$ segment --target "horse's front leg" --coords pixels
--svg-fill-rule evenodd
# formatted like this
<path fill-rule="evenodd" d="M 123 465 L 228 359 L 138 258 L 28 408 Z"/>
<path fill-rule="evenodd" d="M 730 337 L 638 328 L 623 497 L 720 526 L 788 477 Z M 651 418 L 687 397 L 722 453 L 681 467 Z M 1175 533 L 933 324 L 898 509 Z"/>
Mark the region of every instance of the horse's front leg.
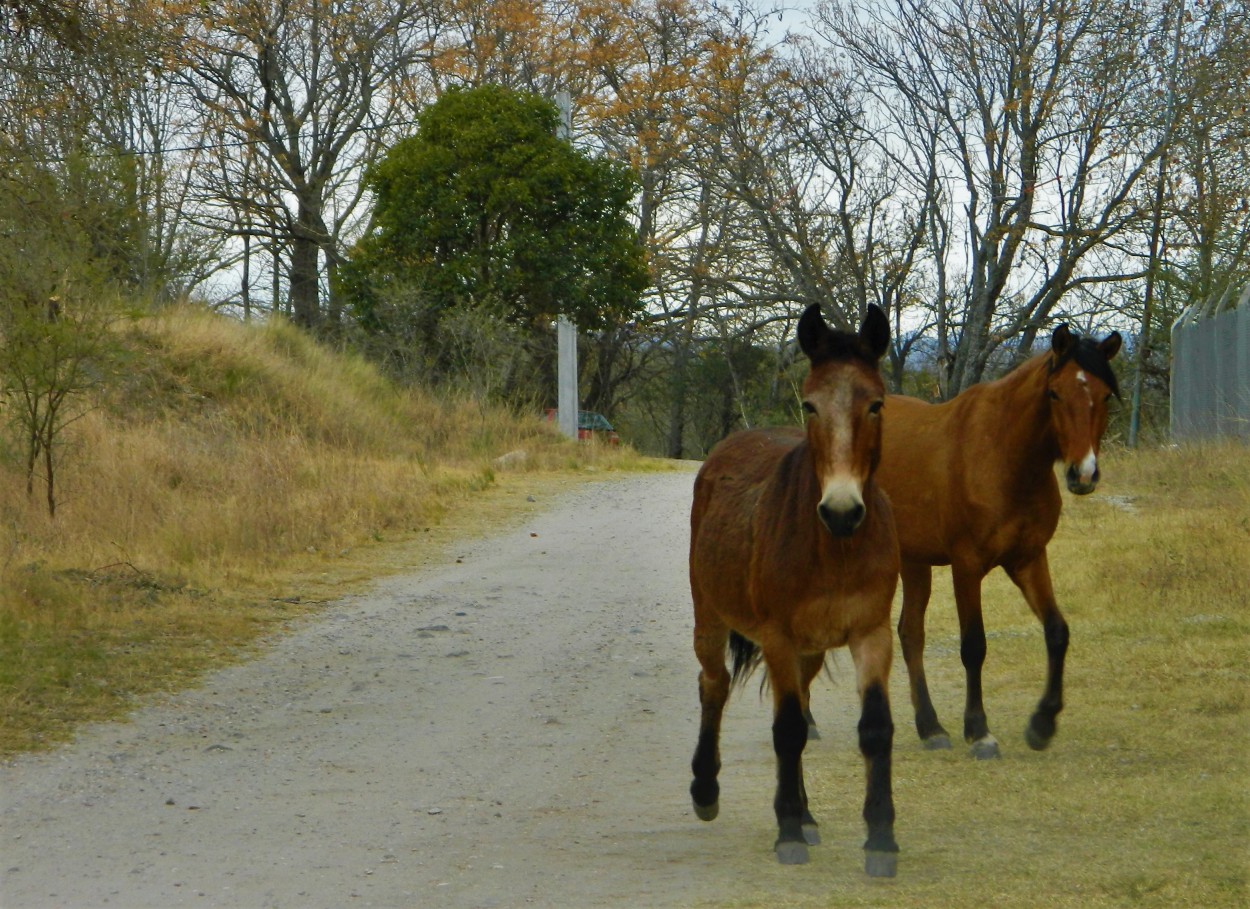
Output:
<path fill-rule="evenodd" d="M 858 726 L 859 746 L 865 762 L 867 782 L 863 814 L 868 833 L 865 845 L 865 870 L 870 876 L 891 877 L 896 873 L 898 848 L 893 831 L 895 812 L 892 794 L 892 749 L 894 729 L 888 697 L 888 684 L 893 642 L 888 624 L 871 632 L 852 637 L 849 643 L 857 672 L 857 681 L 862 703 L 861 719 Z"/>
<path fill-rule="evenodd" d="M 981 586 L 985 573 L 979 569 L 952 564 L 952 575 L 961 635 L 961 658 L 966 675 L 965 739 L 971 746 L 971 755 L 978 759 L 998 758 L 1000 754 L 998 742 L 990 733 L 983 702 L 982 671 L 987 651 L 982 611 Z"/>
<path fill-rule="evenodd" d="M 1048 673 L 1043 695 L 1025 730 L 1026 743 L 1035 750 L 1043 750 L 1048 746 L 1057 729 L 1057 717 L 1063 708 L 1063 676 L 1070 631 L 1056 603 L 1045 550 L 1039 557 L 1023 565 L 1007 568 L 1008 574 L 1021 591 L 1033 612 L 1043 625 L 1048 658 Z"/>
<path fill-rule="evenodd" d="M 773 743 L 777 764 L 777 783 L 774 805 L 778 826 L 778 837 L 775 844 L 775 854 L 781 864 L 802 864 L 808 861 L 808 839 L 805 833 L 805 822 L 814 832 L 816 824 L 808 809 L 802 770 L 802 754 L 808 738 L 808 724 L 804 712 L 798 654 L 789 653 L 777 654 L 765 649 L 764 654 L 774 695 Z"/>
<path fill-rule="evenodd" d="M 800 661 L 804 711 L 804 716 L 808 729 L 807 741 L 819 740 L 821 736 L 811 709 L 811 684 L 825 666 L 825 651 L 820 653 L 804 655 Z M 802 825 L 804 836 L 808 845 L 819 845 L 821 841 L 818 823 L 809 810 L 805 785 L 802 794 L 804 807 Z"/>

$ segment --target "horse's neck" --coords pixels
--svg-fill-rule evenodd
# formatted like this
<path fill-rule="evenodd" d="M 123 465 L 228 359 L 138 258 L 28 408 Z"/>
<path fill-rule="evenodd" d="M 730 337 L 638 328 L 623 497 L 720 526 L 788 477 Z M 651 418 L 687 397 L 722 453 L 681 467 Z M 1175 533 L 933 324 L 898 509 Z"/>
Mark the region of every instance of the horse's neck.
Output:
<path fill-rule="evenodd" d="M 1045 357 L 1039 357 L 1027 362 L 985 390 L 996 398 L 993 407 L 988 410 L 994 423 L 991 429 L 996 439 L 994 449 L 1003 461 L 1002 470 L 1018 482 L 1026 483 L 1051 471 L 1055 460 L 1059 457 L 1058 442 L 1051 423 L 1046 385 L 1047 367 Z"/>
<path fill-rule="evenodd" d="M 804 439 L 783 457 L 773 475 L 771 495 L 774 512 L 787 526 L 791 544 L 814 553 L 821 547 L 823 528 L 819 526 L 817 506 L 822 495 L 808 442 Z"/>
<path fill-rule="evenodd" d="M 783 457 L 774 476 L 777 496 L 798 512 L 790 516 L 790 520 L 802 520 L 809 517 L 814 520 L 817 513 L 815 504 L 820 500 L 821 494 L 808 442 L 804 439 Z M 786 495 L 787 489 L 792 494 Z"/>

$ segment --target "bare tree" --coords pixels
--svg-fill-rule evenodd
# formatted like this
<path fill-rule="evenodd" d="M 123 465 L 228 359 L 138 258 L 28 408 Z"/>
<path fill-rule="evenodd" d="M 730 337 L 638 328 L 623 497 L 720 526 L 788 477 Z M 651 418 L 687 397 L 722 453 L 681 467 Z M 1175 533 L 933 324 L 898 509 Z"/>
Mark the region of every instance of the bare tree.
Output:
<path fill-rule="evenodd" d="M 690 362 L 699 321 L 713 305 L 717 250 L 724 248 L 720 228 L 726 223 L 712 188 L 691 163 L 704 121 L 698 89 L 690 77 L 705 71 L 710 52 L 706 5 L 696 2 L 653 2 L 618 7 L 589 5 L 585 16 L 587 60 L 596 79 L 594 93 L 577 98 L 586 141 L 633 165 L 639 175 L 638 236 L 647 251 L 653 282 L 647 317 L 634 331 L 614 333 L 604 342 L 646 346 L 630 355 L 596 344 L 597 358 L 631 365 L 630 375 L 637 375 L 644 360 L 663 364 L 663 380 L 668 390 L 667 406 L 660 408 L 665 451 L 671 456 L 681 457 L 685 447 Z M 604 398 L 604 378 L 598 378 L 597 396 Z"/>
<path fill-rule="evenodd" d="M 226 3 L 195 5 L 179 11 L 180 39 L 172 62 L 199 115 L 206 146 L 218 157 L 218 166 L 204 171 L 207 183 L 200 187 L 202 201 L 221 212 L 205 221 L 222 232 L 236 235 L 246 232 L 283 247 L 292 317 L 300 324 L 312 328 L 339 320 L 333 305 L 323 306 L 323 277 L 342 261 L 345 238 L 359 216 L 362 171 L 410 108 L 431 53 L 424 3 L 400 0 L 233 0 Z"/>
<path fill-rule="evenodd" d="M 1177 110 L 1167 193 L 1171 216 L 1165 220 L 1167 245 L 1175 252 L 1174 265 L 1169 271 L 1169 280 L 1183 288 L 1187 303 L 1217 297 L 1231 285 L 1241 284 L 1250 257 L 1250 108 L 1245 87 L 1250 81 L 1250 18 L 1243 3 L 1214 2 L 1187 5 L 1182 18 L 1175 102 Z"/>
<path fill-rule="evenodd" d="M 1141 268 L 1124 270 L 1119 256 L 1108 256 L 1142 220 L 1133 192 L 1160 150 L 1141 100 L 1150 90 L 1149 73 L 1136 64 L 1147 23 L 1134 6 L 1078 0 L 892 0 L 865 8 L 831 2 L 821 7 L 820 32 L 830 52 L 851 63 L 865 92 L 876 99 L 875 115 L 894 125 L 895 140 L 938 149 L 941 174 L 935 186 L 950 203 L 944 211 L 960 224 L 958 238 L 936 264 L 947 284 L 963 283 L 962 304 L 940 315 L 939 334 L 949 339 L 948 395 L 980 380 L 995 349 L 1010 339 L 1022 354 L 1073 289 L 1141 277 Z"/>
<path fill-rule="evenodd" d="M 0 4 L 0 108 L 0 155 L 20 167 L 29 166 L 65 178 L 70 167 L 78 168 L 78 178 L 94 177 L 84 189 L 84 204 L 108 198 L 113 209 L 94 237 L 94 254 L 111 257 L 116 275 L 130 286 L 157 295 L 178 295 L 204 278 L 219 249 L 215 239 L 196 232 L 180 217 L 191 163 L 178 149 L 187 137 L 179 125 L 183 112 L 158 63 L 162 37 L 157 20 L 145 7 L 74 3 L 20 4 Z"/>
<path fill-rule="evenodd" d="M 786 48 L 795 50 L 761 68 L 755 96 L 742 99 L 737 106 L 771 113 L 756 134 L 736 129 L 729 132 L 732 152 L 723 159 L 723 173 L 734 182 L 763 231 L 765 249 L 780 270 L 789 271 L 796 286 L 810 289 L 801 301 L 829 304 L 832 318 L 849 329 L 857 324 L 871 301 L 891 315 L 894 325 L 890 354 L 892 384 L 900 389 L 907 357 L 930 308 L 921 303 L 933 290 L 931 209 L 941 205 L 937 149 L 930 132 L 918 131 L 910 143 L 898 142 L 894 133 L 876 131 L 859 88 L 805 38 L 791 37 Z M 733 162 L 752 162 L 746 169 Z"/>

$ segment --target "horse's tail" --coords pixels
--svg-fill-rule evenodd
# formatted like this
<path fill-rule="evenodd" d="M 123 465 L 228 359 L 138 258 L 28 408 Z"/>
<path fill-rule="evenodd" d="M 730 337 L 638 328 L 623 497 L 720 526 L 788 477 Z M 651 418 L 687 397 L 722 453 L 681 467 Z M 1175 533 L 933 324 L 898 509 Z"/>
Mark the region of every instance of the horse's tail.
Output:
<path fill-rule="evenodd" d="M 732 658 L 732 683 L 736 685 L 744 683 L 757 667 L 761 661 L 761 651 L 757 644 L 736 632 L 731 632 L 728 645 Z"/>

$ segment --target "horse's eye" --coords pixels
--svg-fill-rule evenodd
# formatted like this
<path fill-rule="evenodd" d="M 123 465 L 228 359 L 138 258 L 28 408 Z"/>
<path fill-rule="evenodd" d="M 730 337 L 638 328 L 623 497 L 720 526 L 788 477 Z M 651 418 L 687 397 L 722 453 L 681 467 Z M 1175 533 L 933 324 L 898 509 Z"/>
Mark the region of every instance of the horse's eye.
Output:
<path fill-rule="evenodd" d="M 876 415 L 882 412 L 884 401 L 878 400 L 871 403 L 868 409 L 870 414 Z"/>
<path fill-rule="evenodd" d="M 802 409 L 805 414 L 810 415 L 815 415 L 816 411 L 815 406 L 808 401 L 802 401 Z"/>
<path fill-rule="evenodd" d="M 1054 401 L 1058 401 L 1060 399 L 1058 394 L 1053 390 L 1049 390 L 1048 394 L 1050 399 Z"/>

